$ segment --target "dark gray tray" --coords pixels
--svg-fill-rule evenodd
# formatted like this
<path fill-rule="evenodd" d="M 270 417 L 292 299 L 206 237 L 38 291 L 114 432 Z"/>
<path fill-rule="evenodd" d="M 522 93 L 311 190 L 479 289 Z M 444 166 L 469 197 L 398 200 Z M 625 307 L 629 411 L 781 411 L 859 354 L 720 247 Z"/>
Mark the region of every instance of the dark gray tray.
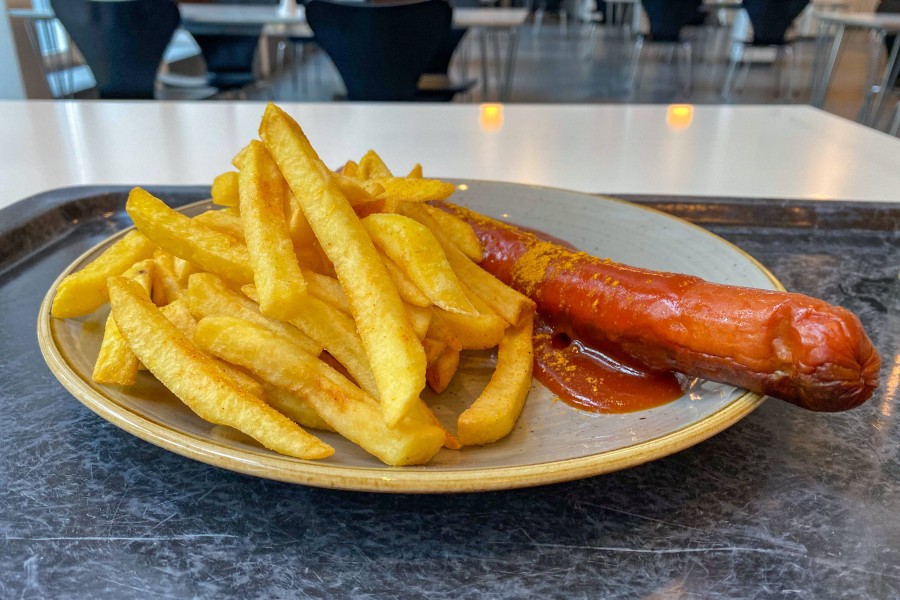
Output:
<path fill-rule="evenodd" d="M 123 212 L 126 187 L 81 187 L 48 192 L 0 210 L 0 439 L 4 444 L 0 472 L 0 597 L 67 597 L 337 597 L 639 597 L 898 597 L 900 593 L 900 434 L 896 402 L 900 374 L 900 205 L 869 203 L 816 203 L 782 200 L 630 197 L 698 223 L 740 246 L 765 264 L 788 288 L 843 305 L 858 313 L 885 358 L 881 387 L 870 402 L 849 414 L 817 415 L 771 400 L 734 427 L 691 449 L 641 467 L 586 480 L 525 490 L 458 496 L 378 495 L 321 490 L 251 478 L 197 463 L 148 444 L 103 421 L 67 394 L 44 365 L 34 336 L 38 305 L 52 281 L 77 255 L 130 222 Z M 208 197 L 208 187 L 150 188 L 175 206 Z"/>

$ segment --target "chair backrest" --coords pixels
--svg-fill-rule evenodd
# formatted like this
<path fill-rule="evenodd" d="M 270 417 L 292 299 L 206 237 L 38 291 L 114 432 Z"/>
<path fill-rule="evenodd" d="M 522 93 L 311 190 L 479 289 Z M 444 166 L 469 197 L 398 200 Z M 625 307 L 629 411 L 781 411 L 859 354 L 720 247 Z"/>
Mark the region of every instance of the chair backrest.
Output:
<path fill-rule="evenodd" d="M 94 76 L 101 97 L 130 99 L 139 98 L 152 99 L 156 75 L 165 50 L 180 20 L 180 15 L 176 4 L 171 0 L 132 0 L 110 1 L 78 0 L 51 0 L 51 5 L 56 15 L 81 53 Z"/>
<path fill-rule="evenodd" d="M 641 0 L 650 25 L 650 39 L 654 41 L 675 42 L 679 40 L 681 31 L 685 25 L 693 22 L 698 18 L 699 10 L 702 0 Z"/>
<path fill-rule="evenodd" d="M 398 4 L 351 4 L 331 2 L 323 0 L 311 0 L 306 7 L 307 20 L 314 33 L 317 44 L 330 56 L 344 81 L 350 100 L 370 100 L 401 101 L 414 99 L 419 78 L 430 61 L 449 33 L 452 19 L 452 7 L 444 0 L 428 0 Z"/>
<path fill-rule="evenodd" d="M 782 45 L 786 42 L 785 35 L 788 29 L 794 21 L 802 12 L 810 0 L 742 0 L 753 28 L 753 45 Z"/>

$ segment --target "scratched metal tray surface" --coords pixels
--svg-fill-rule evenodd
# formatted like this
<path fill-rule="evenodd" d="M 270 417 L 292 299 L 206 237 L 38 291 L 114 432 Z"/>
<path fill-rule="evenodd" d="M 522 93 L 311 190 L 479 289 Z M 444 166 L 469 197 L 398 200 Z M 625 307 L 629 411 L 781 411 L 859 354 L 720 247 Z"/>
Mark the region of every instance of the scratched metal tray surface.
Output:
<path fill-rule="evenodd" d="M 128 187 L 75 187 L 44 193 L 0 210 L 0 438 L 4 443 L 0 472 L 0 597 L 216 596 L 225 593 L 243 597 L 305 595 L 310 597 L 455 595 L 512 598 L 542 594 L 552 597 L 762 597 L 791 589 L 790 598 L 900 596 L 900 434 L 896 405 L 900 368 L 900 205 L 731 198 L 625 197 L 692 221 L 737 244 L 769 268 L 788 290 L 808 293 L 857 312 L 883 356 L 882 385 L 868 404 L 847 414 L 817 415 L 771 400 L 733 427 L 698 446 L 641 467 L 586 480 L 531 489 L 458 496 L 384 496 L 293 486 L 236 474 L 184 459 L 133 437 L 97 417 L 71 398 L 43 364 L 34 333 L 39 303 L 57 274 L 83 251 L 131 223 L 123 209 Z M 148 187 L 174 207 L 208 197 L 208 187 Z"/>

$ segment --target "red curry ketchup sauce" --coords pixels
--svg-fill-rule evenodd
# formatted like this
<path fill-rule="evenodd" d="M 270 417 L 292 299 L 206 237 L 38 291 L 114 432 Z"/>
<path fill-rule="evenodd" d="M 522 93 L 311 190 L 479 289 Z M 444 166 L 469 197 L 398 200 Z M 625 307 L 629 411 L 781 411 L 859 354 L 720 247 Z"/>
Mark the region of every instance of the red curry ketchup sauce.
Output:
<path fill-rule="evenodd" d="M 538 316 L 535 318 L 534 343 L 534 376 L 546 387 L 569 405 L 586 411 L 602 413 L 624 413 L 647 409 L 665 404 L 681 396 L 683 392 L 679 379 L 671 372 L 651 373 L 641 366 L 615 356 L 615 352 L 596 349 Z"/>
<path fill-rule="evenodd" d="M 534 376 L 546 387 L 569 405 L 585 411 L 601 413 L 625 413 L 657 407 L 679 398 L 683 393 L 682 385 L 673 372 L 650 372 L 646 367 L 624 357 L 611 348 L 602 349 L 583 339 L 566 327 L 553 324 L 546 318 L 539 315 L 535 317 L 534 341 Z M 570 243 L 535 229 L 521 227 L 540 239 L 576 251 Z"/>

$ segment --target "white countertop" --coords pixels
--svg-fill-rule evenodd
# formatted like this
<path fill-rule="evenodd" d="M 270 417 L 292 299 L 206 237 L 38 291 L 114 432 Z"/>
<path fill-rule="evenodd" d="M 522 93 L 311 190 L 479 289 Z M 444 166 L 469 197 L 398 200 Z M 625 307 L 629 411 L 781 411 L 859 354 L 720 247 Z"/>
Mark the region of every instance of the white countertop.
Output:
<path fill-rule="evenodd" d="M 668 126 L 666 105 L 508 105 L 502 108 L 502 125 L 477 105 L 367 104 L 336 103 L 316 104 L 283 103 L 283 107 L 298 120 L 325 161 L 333 167 L 374 147 L 397 172 L 403 172 L 419 161 L 429 176 L 498 180 L 560 187 L 589 192 L 891 201 L 900 201 L 900 140 L 806 106 L 696 106 L 688 128 Z M 0 207 L 45 190 L 80 184 L 209 184 L 215 175 L 230 168 L 230 159 L 256 132 L 265 104 L 222 102 L 186 103 L 76 101 L 0 101 Z"/>

